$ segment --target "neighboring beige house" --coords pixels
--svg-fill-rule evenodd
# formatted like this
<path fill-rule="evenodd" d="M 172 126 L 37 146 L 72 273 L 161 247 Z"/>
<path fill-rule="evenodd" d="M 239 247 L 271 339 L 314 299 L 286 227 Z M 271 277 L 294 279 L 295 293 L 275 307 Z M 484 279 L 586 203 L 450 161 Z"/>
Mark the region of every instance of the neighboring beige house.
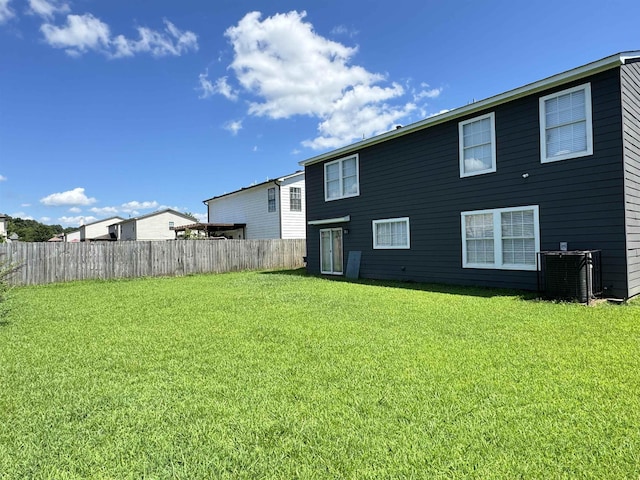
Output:
<path fill-rule="evenodd" d="M 242 239 L 293 239 L 306 237 L 305 212 L 305 177 L 304 170 L 291 174 L 208 199 L 203 201 L 208 207 L 208 223 L 213 231 L 219 224 L 219 233 L 227 238 Z M 230 229 L 229 225 L 234 225 L 238 228 Z"/>
<path fill-rule="evenodd" d="M 7 240 L 8 235 L 7 231 L 7 227 L 8 217 L 4 214 L 0 214 L 0 243 Z"/>
<path fill-rule="evenodd" d="M 196 219 L 190 216 L 171 209 L 163 210 L 113 223 L 109 227 L 109 234 L 116 237 L 118 241 L 144 241 L 167 240 L 174 240 L 176 236 L 173 228 L 194 223 Z"/>
<path fill-rule="evenodd" d="M 65 242 L 73 243 L 77 243 L 81 241 L 81 237 L 80 230 L 73 230 L 75 231 L 68 232 L 65 236 Z"/>
<path fill-rule="evenodd" d="M 109 230 L 109 226 L 124 219 L 118 216 L 114 216 L 106 219 L 100 220 L 83 225 L 77 230 L 68 233 L 65 237 L 66 242 L 102 241 L 116 241 L 115 237 L 110 235 Z"/>

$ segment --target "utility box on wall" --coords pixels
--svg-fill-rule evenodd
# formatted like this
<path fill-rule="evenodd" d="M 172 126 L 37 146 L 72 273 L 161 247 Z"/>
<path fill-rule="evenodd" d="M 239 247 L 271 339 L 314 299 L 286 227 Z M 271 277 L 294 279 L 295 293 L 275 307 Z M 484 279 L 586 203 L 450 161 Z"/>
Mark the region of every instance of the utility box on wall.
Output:
<path fill-rule="evenodd" d="M 539 269 L 538 274 L 538 290 L 546 298 L 560 300 L 577 301 L 583 303 L 587 303 L 602 293 L 601 256 L 600 250 L 587 250 L 583 251 L 543 251 L 538 254 Z"/>

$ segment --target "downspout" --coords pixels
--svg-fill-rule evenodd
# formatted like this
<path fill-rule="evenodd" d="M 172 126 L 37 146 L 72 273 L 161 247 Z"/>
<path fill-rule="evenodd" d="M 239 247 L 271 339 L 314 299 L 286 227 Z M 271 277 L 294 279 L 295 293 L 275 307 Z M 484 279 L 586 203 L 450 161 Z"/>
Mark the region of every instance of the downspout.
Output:
<path fill-rule="evenodd" d="M 278 235 L 281 240 L 282 236 L 282 224 L 283 220 L 282 213 L 281 190 L 281 185 L 279 181 L 277 180 L 273 180 L 275 186 L 276 184 L 278 192 L 276 199 L 277 197 L 277 201 L 279 224 L 278 223 L 279 230 Z"/>
<path fill-rule="evenodd" d="M 209 207 L 208 202 L 206 199 L 204 202 L 203 200 L 203 204 L 205 204 L 207 208 L 207 223 L 211 223 L 210 220 L 210 211 Z"/>

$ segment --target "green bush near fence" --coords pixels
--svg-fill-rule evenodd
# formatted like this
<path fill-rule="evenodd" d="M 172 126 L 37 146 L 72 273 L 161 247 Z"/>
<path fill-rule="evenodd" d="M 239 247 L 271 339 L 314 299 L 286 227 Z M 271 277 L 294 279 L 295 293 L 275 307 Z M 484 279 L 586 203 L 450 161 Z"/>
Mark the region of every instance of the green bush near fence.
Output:
<path fill-rule="evenodd" d="M 640 306 L 554 304 L 527 299 L 517 292 L 372 282 L 348 283 L 285 273 L 247 273 L 103 282 L 98 281 L 17 288 L 10 300 L 12 311 L 0 330 L 0 478 L 99 478 L 280 479 L 469 478 L 639 478 L 640 463 Z"/>

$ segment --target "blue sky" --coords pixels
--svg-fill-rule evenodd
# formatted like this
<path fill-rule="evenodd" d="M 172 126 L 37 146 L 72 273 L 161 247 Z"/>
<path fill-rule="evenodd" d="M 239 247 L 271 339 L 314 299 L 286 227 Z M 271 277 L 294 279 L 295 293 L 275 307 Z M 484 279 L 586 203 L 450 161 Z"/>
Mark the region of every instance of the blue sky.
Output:
<path fill-rule="evenodd" d="M 202 200 L 300 169 L 298 162 L 319 153 L 467 104 L 622 51 L 640 49 L 640 2 L 634 1 L 406 1 L 383 2 L 330 0 L 312 2 L 239 0 L 189 1 L 0 0 L 0 213 L 69 227 L 116 215 L 129 217 L 168 207 L 191 212 L 206 220 L 206 210 Z"/>

